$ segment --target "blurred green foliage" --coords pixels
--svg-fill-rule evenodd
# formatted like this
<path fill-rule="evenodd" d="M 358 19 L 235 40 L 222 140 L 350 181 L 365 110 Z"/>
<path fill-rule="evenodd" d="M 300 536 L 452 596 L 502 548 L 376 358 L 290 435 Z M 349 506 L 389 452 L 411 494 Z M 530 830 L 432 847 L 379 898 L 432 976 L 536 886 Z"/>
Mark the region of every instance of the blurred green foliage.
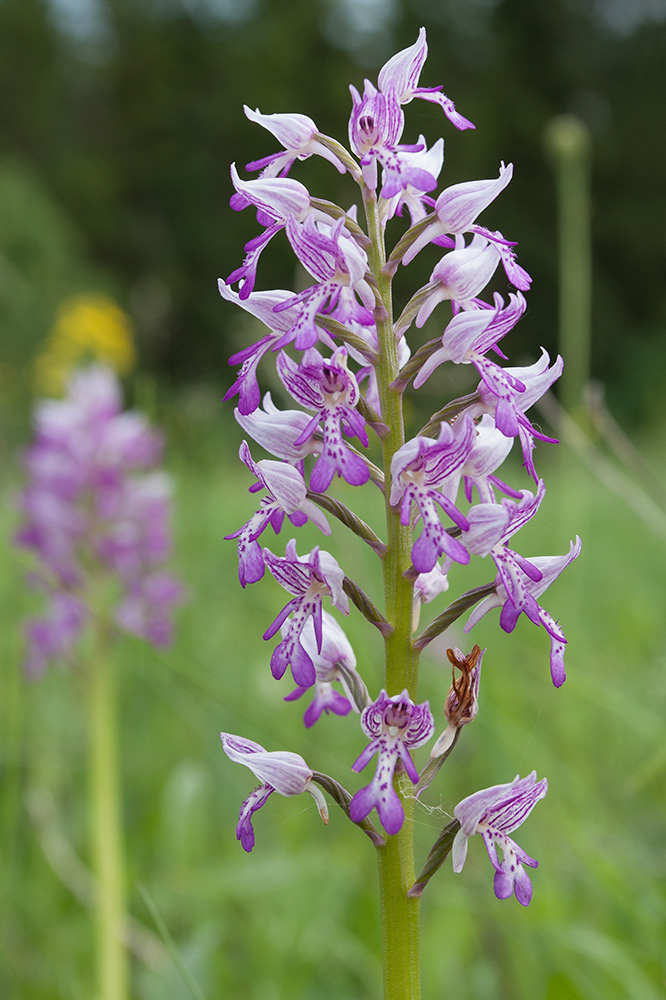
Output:
<path fill-rule="evenodd" d="M 242 164 L 277 148 L 269 133 L 245 121 L 242 103 L 268 111 L 298 111 L 311 115 L 323 131 L 344 138 L 350 103 L 347 85 L 373 75 L 390 53 L 414 41 L 420 24 L 427 25 L 430 54 L 422 82 L 440 83 L 477 126 L 476 133 L 456 134 L 436 107 L 408 107 L 406 141 L 424 132 L 429 143 L 444 132 L 447 146 L 443 183 L 494 175 L 501 158 L 516 163 L 515 179 L 493 210 L 493 223 L 518 242 L 521 258 L 535 278 L 529 316 L 513 336 L 513 358 L 534 357 L 534 343 L 556 352 L 556 241 L 554 185 L 543 147 L 543 132 L 553 115 L 571 111 L 587 122 L 593 137 L 594 333 L 593 374 L 609 384 L 615 411 L 634 419 L 663 415 L 662 377 L 666 361 L 663 227 L 654 222 L 666 215 L 666 147 L 662 140 L 662 96 L 666 89 L 666 18 L 656 5 L 605 0 L 358 0 L 246 0 L 243 4 L 207 0 L 0 0 L 0 159 L 10 157 L 10 174 L 20 168 L 41 189 L 27 223 L 27 241 L 37 225 L 44 245 L 40 268 L 52 280 L 49 248 L 76 232 L 78 244 L 57 254 L 64 272 L 72 270 L 81 251 L 132 312 L 139 333 L 145 366 L 175 381 L 206 379 L 223 389 L 232 381 L 226 358 L 239 345 L 237 312 L 219 301 L 214 282 L 240 264 L 243 243 L 257 232 L 250 214 L 229 211 L 229 161 Z M 21 342 L 26 356 L 49 326 L 50 290 L 22 256 L 22 242 L 0 225 L 0 329 L 3 344 Z M 348 203 L 352 188 L 325 163 L 294 169 L 316 194 Z M 259 287 L 288 287 L 294 280 L 290 258 L 276 250 L 262 260 Z M 15 322 L 20 286 L 28 282 L 34 309 L 28 338 L 20 335 L 27 318 Z M 410 270 L 426 279 L 435 259 L 425 255 Z M 11 179 L 0 186 L 0 221 L 9 211 L 1 203 L 11 198 Z M 86 291 L 91 281 L 83 269 L 76 283 Z M 38 222 L 37 204 L 53 206 Z"/>

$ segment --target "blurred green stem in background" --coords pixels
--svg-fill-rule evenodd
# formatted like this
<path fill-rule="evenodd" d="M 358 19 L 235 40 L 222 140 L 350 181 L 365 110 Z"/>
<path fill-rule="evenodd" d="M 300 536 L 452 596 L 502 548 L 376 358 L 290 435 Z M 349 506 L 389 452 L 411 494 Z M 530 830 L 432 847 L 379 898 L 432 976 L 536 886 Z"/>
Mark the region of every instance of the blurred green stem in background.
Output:
<path fill-rule="evenodd" d="M 562 114 L 551 120 L 546 130 L 545 143 L 555 172 L 557 191 L 559 266 L 559 350 L 566 360 L 563 376 L 560 381 L 560 400 L 565 410 L 574 416 L 583 406 L 586 387 L 590 377 L 592 278 L 590 227 L 590 170 L 592 150 L 590 133 L 586 125 L 575 116 Z"/>
<path fill-rule="evenodd" d="M 125 940 L 126 877 L 121 812 L 121 802 L 119 772 L 116 674 L 109 653 L 111 637 L 109 626 L 104 622 L 97 622 L 92 661 L 89 666 L 90 776 L 91 847 L 92 865 L 96 881 L 95 911 L 97 986 L 97 1000 L 128 1000 L 128 961 Z"/>

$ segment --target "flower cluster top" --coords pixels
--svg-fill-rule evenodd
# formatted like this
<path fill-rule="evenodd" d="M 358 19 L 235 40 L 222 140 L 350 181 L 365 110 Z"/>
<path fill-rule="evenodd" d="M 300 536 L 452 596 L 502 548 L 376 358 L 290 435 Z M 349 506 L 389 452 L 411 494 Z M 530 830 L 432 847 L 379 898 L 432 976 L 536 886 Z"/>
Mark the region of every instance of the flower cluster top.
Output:
<path fill-rule="evenodd" d="M 371 741 L 353 766 L 358 772 L 377 754 L 376 778 L 352 798 L 348 815 L 362 824 L 374 808 L 389 836 L 400 830 L 404 811 L 392 783 L 397 765 L 416 783 L 420 780 L 410 752 L 431 739 L 436 727 L 427 702 L 416 704 L 406 690 L 369 695 L 339 621 L 327 609 L 349 614 L 350 602 L 386 636 L 394 628 L 324 547 L 300 555 L 292 538 L 282 556 L 261 543 L 269 524 L 278 533 L 286 517 L 296 528 L 311 520 L 324 536 L 332 533 L 327 514 L 340 520 L 384 558 L 390 545 L 329 493 L 336 479 L 384 491 L 390 516 L 406 529 L 417 525 L 406 575 L 412 583 L 415 624 L 422 605 L 438 599 L 473 556 L 490 557 L 494 565 L 492 582 L 456 614 L 475 607 L 465 632 L 493 607 L 500 608 L 500 626 L 510 633 L 522 613 L 549 635 L 551 679 L 558 688 L 564 682 L 565 633 L 538 599 L 580 551 L 578 539 L 562 557 L 525 557 L 515 547 L 514 536 L 538 511 L 546 490 L 533 462 L 536 442 L 547 440 L 526 413 L 561 375 L 562 358 L 552 362 L 545 351 L 528 367 L 505 366 L 504 340 L 525 313 L 531 278 L 517 260 L 514 241 L 479 220 L 512 178 L 513 165 L 500 163 L 496 177 L 439 188 L 444 140 L 404 142 L 405 106 L 416 99 L 437 103 L 457 130 L 474 128 L 441 89 L 419 83 L 428 50 L 424 28 L 414 45 L 394 55 L 380 70 L 376 85 L 367 79 L 362 93 L 353 85 L 348 147 L 319 131 L 312 119 L 300 114 L 267 114 L 245 107 L 247 118 L 269 131 L 283 149 L 247 165 L 248 180 L 232 164 L 233 210 L 254 212 L 259 232 L 246 244 L 243 262 L 219 286 L 220 295 L 260 320 L 264 334 L 230 359 L 238 372 L 225 398 L 237 398 L 236 418 L 244 432 L 272 457 L 256 461 L 245 439 L 239 455 L 256 480 L 252 490 L 263 494 L 258 509 L 230 538 L 237 539 L 241 586 L 261 580 L 267 570 L 289 594 L 289 600 L 263 634 L 266 640 L 278 639 L 269 661 L 275 679 L 291 670 L 296 687 L 287 699 L 315 693 L 304 720 L 310 726 L 325 712 L 360 712 L 362 730 Z M 417 391 L 443 365 L 473 365 L 479 378 L 474 393 L 450 403 L 410 438 L 402 432 L 402 394 L 410 382 Z M 482 829 L 497 871 L 496 894 L 504 896 L 515 887 L 520 902 L 529 902 L 528 878 L 520 864 L 533 862 L 504 836 L 517 825 L 493 825 L 491 811 L 477 812 L 461 803 L 463 836 Z M 367 224 L 361 224 L 357 207 L 344 208 L 312 195 L 291 169 L 315 154 L 356 183 Z M 309 277 L 301 292 L 257 287 L 261 254 L 273 239 L 287 244 Z M 463 702 L 460 683 L 449 700 L 447 737 L 439 737 L 435 762 L 450 752 L 459 728 L 475 716 L 482 651 L 473 656 L 455 652 L 453 665 L 472 663 Z M 435 261 L 429 278 L 393 317 L 391 281 L 395 272 L 426 250 Z M 517 781 L 491 801 L 523 795 L 530 808 L 510 814 L 524 818 L 546 789 L 545 782 Z M 288 404 L 280 408 L 259 388 L 259 369 L 272 358 Z M 523 455 L 527 484 L 508 485 L 497 472 L 516 442 Z M 227 753 L 251 767 L 267 752 L 255 744 L 225 735 Z M 255 794 L 240 816 L 239 839 L 251 847 L 250 816 L 266 798 Z M 386 224 L 397 216 L 404 220 L 404 233 L 390 253 L 385 250 Z M 442 614 L 413 644 L 418 650 L 445 627 Z M 419 330 L 440 322 L 438 337 L 424 343 Z M 485 293 L 488 284 L 503 274 L 504 292 Z M 498 864 L 495 842 L 517 863 Z M 458 845 L 455 864 L 461 868 L 464 853 Z M 310 772 L 298 786 L 310 790 Z M 290 795 L 270 780 L 265 787 Z"/>

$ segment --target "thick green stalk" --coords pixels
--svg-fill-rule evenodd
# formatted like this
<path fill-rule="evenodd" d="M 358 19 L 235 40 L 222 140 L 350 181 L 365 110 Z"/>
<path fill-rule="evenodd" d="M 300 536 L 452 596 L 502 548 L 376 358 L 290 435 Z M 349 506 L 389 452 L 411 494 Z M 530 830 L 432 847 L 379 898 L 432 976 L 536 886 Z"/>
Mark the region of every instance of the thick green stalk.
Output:
<path fill-rule="evenodd" d="M 97 997 L 101 1000 L 128 1000 L 128 961 L 124 935 L 126 901 L 125 892 L 126 877 L 122 830 L 117 729 L 117 699 L 115 671 L 108 655 L 109 634 L 107 630 L 100 625 L 90 666 L 89 681 L 91 847 L 93 869 L 96 879 L 96 897 L 95 910 Z"/>
<path fill-rule="evenodd" d="M 366 192 L 365 208 L 372 248 L 369 252 L 370 265 L 384 308 L 375 310 L 380 355 L 376 367 L 382 419 L 390 430 L 382 442 L 386 492 L 387 552 L 383 560 L 385 616 L 394 630 L 385 639 L 385 688 L 389 696 L 399 695 L 406 687 L 412 699 L 416 699 L 419 653 L 412 645 L 413 586 L 403 575 L 411 563 L 412 528 L 400 524 L 399 512 L 390 507 L 391 459 L 404 442 L 402 391 L 390 388 L 398 375 L 398 349 L 393 324 L 390 277 L 382 273 L 385 257 L 384 238 L 375 196 Z M 399 834 L 387 837 L 385 846 L 378 849 L 384 972 L 384 1000 L 418 1000 L 421 996 L 419 950 L 420 946 L 419 899 L 408 899 L 407 892 L 414 880 L 413 786 L 403 771 L 396 775 L 396 790 L 403 804 L 405 819 Z"/>

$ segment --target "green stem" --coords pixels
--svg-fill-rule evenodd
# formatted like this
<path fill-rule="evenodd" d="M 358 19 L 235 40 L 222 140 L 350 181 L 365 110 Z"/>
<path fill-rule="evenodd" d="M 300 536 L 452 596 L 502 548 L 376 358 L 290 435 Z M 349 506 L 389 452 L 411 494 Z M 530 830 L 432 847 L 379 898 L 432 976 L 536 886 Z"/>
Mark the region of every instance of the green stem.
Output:
<path fill-rule="evenodd" d="M 99 626 L 89 676 L 91 849 L 93 870 L 96 877 L 96 904 L 95 908 L 96 942 L 97 994 L 99 1000 L 128 1000 L 128 961 L 124 935 L 126 901 L 125 890 L 126 877 L 122 829 L 117 731 L 117 697 L 115 672 L 108 656 L 109 634 L 103 626 Z"/>
<path fill-rule="evenodd" d="M 383 270 L 386 259 L 383 231 L 374 194 L 365 192 L 365 205 L 368 231 L 372 244 L 369 254 L 370 265 L 383 305 L 376 310 L 379 356 L 376 367 L 382 419 L 389 429 L 382 441 L 386 491 L 387 552 L 383 561 L 385 616 L 394 630 L 385 639 L 385 688 L 389 696 L 399 695 L 406 687 L 412 699 L 416 700 L 419 654 L 412 644 L 413 585 L 404 575 L 411 563 L 412 529 L 400 523 L 399 511 L 390 507 L 390 471 L 392 458 L 405 441 L 401 389 L 391 387 L 399 373 L 398 346 L 393 325 L 391 279 Z M 404 824 L 398 834 L 387 837 L 385 846 L 378 848 L 384 975 L 384 1000 L 420 1000 L 420 907 L 418 898 L 408 898 L 407 892 L 414 880 L 414 860 L 413 787 L 404 771 L 397 769 L 395 787 L 405 812 Z"/>

